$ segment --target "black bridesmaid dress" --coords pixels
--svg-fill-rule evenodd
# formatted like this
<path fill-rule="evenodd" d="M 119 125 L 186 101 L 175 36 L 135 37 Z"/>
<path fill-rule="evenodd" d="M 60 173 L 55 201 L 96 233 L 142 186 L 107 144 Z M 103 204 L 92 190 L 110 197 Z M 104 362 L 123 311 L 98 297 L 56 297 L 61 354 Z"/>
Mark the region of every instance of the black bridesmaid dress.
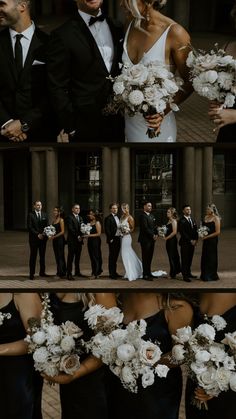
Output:
<path fill-rule="evenodd" d="M 96 277 L 99 276 L 102 272 L 102 263 L 101 244 L 101 240 L 100 236 L 96 236 L 98 237 L 93 237 L 86 239 L 88 240 L 87 244 L 88 248 L 88 251 L 90 258 L 91 261 L 92 273 L 90 273 Z M 96 225 L 92 225 L 92 230 L 91 228 L 90 234 L 97 234 Z"/>
<path fill-rule="evenodd" d="M 186 419 L 234 419 L 235 417 L 236 396 L 236 392 L 230 390 L 226 392 L 221 392 L 219 396 L 212 399 L 207 402 L 208 410 L 200 410 L 191 403 L 194 392 L 196 385 L 192 380 L 188 379 L 187 381 L 186 390 L 185 404 L 186 410 Z M 216 341 L 220 343 L 223 338 L 225 333 L 230 333 L 235 331 L 236 321 L 236 306 L 235 306 L 225 312 L 222 316 L 227 323 L 226 329 L 216 332 Z M 203 317 L 202 319 L 196 326 L 203 322 Z"/>
<path fill-rule="evenodd" d="M 41 402 L 42 380 L 39 374 L 35 372 L 31 355 L 25 354 L 26 355 L 6 356 L 0 356 L 0 419 L 38 419 L 42 418 L 41 411 Z M 26 332 L 19 313 L 15 306 L 13 298 L 6 306 L 0 309 L 1 313 L 11 313 L 11 319 L 5 319 L 0 327 L 0 344 L 10 343 L 26 338 Z"/>
<path fill-rule="evenodd" d="M 230 124 L 223 127 L 219 130 L 216 141 L 218 143 L 236 143 L 236 123 L 232 124 Z M 235 109 L 236 111 L 236 104 L 234 104 L 233 109 Z"/>
<path fill-rule="evenodd" d="M 211 238 L 210 238 L 203 241 L 201 261 L 201 274 L 200 278 L 204 281 L 211 281 L 218 280 L 219 278 L 217 273 L 218 263 L 218 254 L 217 250 L 218 244 L 218 236 L 215 237 Z M 211 234 L 215 232 L 215 222 L 213 221 L 211 222 L 203 222 L 203 226 L 204 225 L 209 228 L 208 234 Z"/>
<path fill-rule="evenodd" d="M 65 245 L 65 241 L 64 234 L 60 236 L 53 239 L 53 248 L 57 267 L 57 271 L 56 275 L 60 277 L 64 277 L 66 274 L 66 266 L 64 250 Z M 60 233 L 61 231 L 60 223 L 56 223 L 52 225 L 56 228 L 56 234 Z"/>
<path fill-rule="evenodd" d="M 110 373 L 110 419 L 178 419 L 179 409 L 182 391 L 182 376 L 180 367 L 170 369 L 166 378 L 160 378 L 155 375 L 155 381 L 153 385 L 145 388 L 139 385 L 138 393 L 132 393 L 125 389 L 118 378 L 114 374 Z M 162 310 L 154 315 L 145 319 L 147 323 L 146 335 L 144 339 L 159 343 L 163 354 L 171 351 L 172 345 L 172 341 L 170 333 L 169 333 L 164 311 Z"/>
<path fill-rule="evenodd" d="M 170 267 L 170 277 L 174 279 L 176 275 L 181 272 L 180 258 L 179 256 L 177 244 L 178 246 L 178 244 L 176 235 L 166 241 L 166 250 L 168 255 Z M 166 224 L 167 229 L 166 236 L 168 236 L 173 232 L 173 228 L 171 223 Z"/>
<path fill-rule="evenodd" d="M 97 370 L 68 384 L 60 385 L 60 395 L 62 414 L 60 419 L 96 419 L 94 418 L 108 419 L 107 398 L 107 383 L 106 368 L 102 367 Z M 91 336 L 92 332 L 84 318 L 83 302 L 79 302 L 69 303 L 61 301 L 56 294 L 50 294 L 51 310 L 53 314 L 55 323 L 59 325 L 68 320 L 73 322 L 81 328 L 84 333 L 81 339 L 88 340 Z M 80 361 L 82 362 L 89 354 L 80 354 Z"/>

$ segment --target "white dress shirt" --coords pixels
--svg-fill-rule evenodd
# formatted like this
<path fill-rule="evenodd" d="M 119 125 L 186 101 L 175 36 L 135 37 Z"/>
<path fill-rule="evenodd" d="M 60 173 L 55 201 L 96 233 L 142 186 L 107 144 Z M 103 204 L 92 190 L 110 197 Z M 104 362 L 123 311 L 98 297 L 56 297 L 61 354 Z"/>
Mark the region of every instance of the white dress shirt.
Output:
<path fill-rule="evenodd" d="M 25 63 L 25 62 L 32 39 L 35 29 L 35 24 L 32 22 L 31 26 L 30 26 L 24 31 L 20 33 L 22 36 L 20 42 L 22 46 L 23 62 L 23 67 Z M 13 51 L 13 55 L 14 53 L 16 39 L 16 35 L 20 34 L 14 30 L 10 28 L 9 30 L 10 34 Z"/>
<path fill-rule="evenodd" d="M 85 13 L 78 9 L 80 15 L 88 27 L 95 40 L 105 64 L 108 71 L 110 73 L 112 65 L 114 54 L 114 48 L 113 41 L 110 29 L 108 24 L 106 20 L 102 21 L 96 21 L 93 25 L 89 26 L 89 22 L 92 15 Z M 101 9 L 98 14 L 99 16 L 101 13 Z"/>

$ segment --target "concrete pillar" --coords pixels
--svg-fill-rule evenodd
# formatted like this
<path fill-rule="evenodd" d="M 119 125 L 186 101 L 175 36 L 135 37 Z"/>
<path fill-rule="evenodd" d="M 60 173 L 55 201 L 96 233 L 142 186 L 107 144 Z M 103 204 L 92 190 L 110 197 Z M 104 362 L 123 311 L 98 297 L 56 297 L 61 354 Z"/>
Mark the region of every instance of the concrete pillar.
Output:
<path fill-rule="evenodd" d="M 183 200 L 184 200 L 183 204 L 186 203 L 190 205 L 193 209 L 194 212 L 194 204 L 195 200 L 194 198 L 195 194 L 194 185 L 195 187 L 194 181 L 195 169 L 194 171 L 195 161 L 195 150 L 193 146 L 186 146 L 183 151 Z"/>
<path fill-rule="evenodd" d="M 213 146 L 207 146 L 203 148 L 203 180 L 204 186 L 202 189 L 202 208 L 203 214 L 205 213 L 205 209 L 208 204 L 212 202 L 212 194 L 213 172 Z"/>
<path fill-rule="evenodd" d="M 204 186 L 203 184 L 202 169 L 202 148 L 196 148 L 195 151 L 195 177 L 194 181 L 195 185 L 194 184 L 195 198 L 194 203 L 191 205 L 194 205 L 194 217 L 197 221 L 198 223 L 202 218 L 202 190 Z"/>
<path fill-rule="evenodd" d="M 125 202 L 129 204 L 130 205 L 130 209 L 132 212 L 131 193 L 131 183 L 130 162 L 130 149 L 127 147 L 121 147 L 120 150 L 120 162 L 119 179 L 119 183 L 120 191 L 119 195 L 120 203 Z"/>
<path fill-rule="evenodd" d="M 57 151 L 56 151 L 52 148 L 46 150 L 46 202 L 45 204 L 48 214 L 51 214 L 53 208 L 58 205 L 58 162 Z"/>
<path fill-rule="evenodd" d="M 3 170 L 3 153 L 0 153 L 0 232 L 4 231 L 4 187 Z"/>
<path fill-rule="evenodd" d="M 42 15 L 46 16 L 51 15 L 53 9 L 52 8 L 52 0 L 42 0 Z"/>
<path fill-rule="evenodd" d="M 41 152 L 36 149 L 31 148 L 31 155 L 32 175 L 31 183 L 32 193 L 32 202 L 39 199 L 42 200 L 42 192 L 44 192 L 41 187 L 42 183 L 41 159 L 40 156 Z"/>
<path fill-rule="evenodd" d="M 108 147 L 103 147 L 102 154 L 102 188 L 103 192 L 102 209 L 103 215 L 105 216 L 109 214 L 109 204 L 111 203 L 111 199 L 112 179 L 111 180 L 112 172 L 112 156 L 111 149 Z"/>
<path fill-rule="evenodd" d="M 185 28 L 187 29 L 189 28 L 190 18 L 190 0 L 179 0 L 173 2 L 173 19 L 176 21 Z"/>
<path fill-rule="evenodd" d="M 110 195 L 111 201 L 118 202 L 120 201 L 119 190 L 119 177 L 120 173 L 119 164 L 119 149 L 112 149 L 112 158 L 111 177 L 111 197 Z"/>

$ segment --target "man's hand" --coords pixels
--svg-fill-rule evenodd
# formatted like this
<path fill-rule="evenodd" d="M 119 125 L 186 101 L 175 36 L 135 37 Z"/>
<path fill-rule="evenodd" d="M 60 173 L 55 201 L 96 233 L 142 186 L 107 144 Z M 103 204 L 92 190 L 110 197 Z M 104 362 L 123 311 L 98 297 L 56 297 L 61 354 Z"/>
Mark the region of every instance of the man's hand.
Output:
<path fill-rule="evenodd" d="M 44 235 L 42 234 L 38 234 L 38 238 L 41 240 L 45 239 L 44 238 Z"/>
<path fill-rule="evenodd" d="M 5 136 L 6 137 L 10 140 L 16 142 L 21 142 L 27 139 L 27 137 L 26 133 L 23 133 L 21 129 L 21 124 L 20 120 L 15 120 L 10 122 L 1 129 L 1 135 Z"/>
<path fill-rule="evenodd" d="M 197 242 L 196 240 L 191 240 L 191 244 L 194 246 L 196 246 Z"/>

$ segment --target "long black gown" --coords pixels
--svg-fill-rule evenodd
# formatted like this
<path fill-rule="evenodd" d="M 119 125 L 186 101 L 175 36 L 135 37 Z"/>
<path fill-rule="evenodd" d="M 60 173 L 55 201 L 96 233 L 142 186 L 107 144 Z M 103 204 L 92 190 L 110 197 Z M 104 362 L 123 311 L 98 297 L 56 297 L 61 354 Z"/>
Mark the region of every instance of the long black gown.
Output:
<path fill-rule="evenodd" d="M 64 250 L 65 245 L 65 241 L 64 234 L 60 236 L 53 239 L 53 247 L 57 268 L 57 272 L 56 274 L 60 277 L 64 277 L 66 274 L 66 266 Z M 56 230 L 56 234 L 60 233 L 61 231 L 60 223 L 56 223 L 52 225 L 54 226 Z"/>
<path fill-rule="evenodd" d="M 236 123 L 232 124 L 230 124 L 223 127 L 219 130 L 216 141 L 218 143 L 236 143 Z M 233 109 L 236 109 L 236 104 L 234 104 Z"/>
<path fill-rule="evenodd" d="M 68 384 L 60 385 L 60 396 L 62 412 L 61 419 L 93 419 L 95 418 L 108 419 L 107 406 L 107 393 L 106 388 L 107 384 L 106 377 L 106 368 L 102 367 L 95 371 Z M 68 320 L 72 321 L 82 329 L 84 333 L 82 337 L 85 341 L 91 337 L 91 332 L 86 321 L 84 319 L 83 303 L 79 302 L 69 303 L 60 301 L 60 299 L 54 294 L 50 294 L 51 310 L 54 316 L 55 324 L 60 324 Z M 80 361 L 83 361 L 88 355 L 86 354 L 81 354 Z"/>
<path fill-rule="evenodd" d="M 42 418 L 41 411 L 41 400 L 42 380 L 38 373 L 34 371 L 33 362 L 31 355 L 25 354 L 26 355 L 6 356 L 0 356 L 0 419 L 38 419 Z M 11 313 L 11 319 L 5 319 L 0 327 L 0 344 L 7 343 L 11 343 L 25 338 L 26 332 L 19 313 L 15 306 L 13 298 L 6 306 L 0 309 L 2 313 Z"/>
<path fill-rule="evenodd" d="M 96 236 L 98 237 L 91 237 L 87 239 L 88 241 L 87 245 L 88 247 L 88 252 L 90 257 L 92 270 L 92 275 L 97 276 L 99 276 L 102 272 L 102 263 L 101 244 L 101 240 L 100 236 Z M 92 230 L 91 228 L 90 234 L 97 234 L 96 225 L 92 225 Z"/>
<path fill-rule="evenodd" d="M 218 263 L 218 254 L 217 250 L 218 244 L 218 236 L 215 237 L 211 238 L 210 238 L 203 241 L 201 261 L 201 279 L 205 281 L 211 281 L 218 280 L 219 278 L 217 273 Z M 215 222 L 213 221 L 211 222 L 203 222 L 203 225 L 207 226 L 209 229 L 208 234 L 211 234 L 215 232 Z"/>
<path fill-rule="evenodd" d="M 181 272 L 180 258 L 179 256 L 177 244 L 178 246 L 178 244 L 176 235 L 166 241 L 166 250 L 168 255 L 170 267 L 170 277 L 174 279 L 176 275 Z M 166 236 L 168 236 L 173 232 L 173 228 L 171 223 L 170 223 L 166 225 L 167 229 Z"/>
<path fill-rule="evenodd" d="M 236 393 L 231 390 L 225 392 L 221 392 L 219 396 L 212 399 L 207 402 L 208 410 L 200 410 L 196 407 L 192 405 L 191 401 L 193 396 L 196 385 L 192 380 L 187 379 L 185 404 L 186 410 L 186 419 L 235 419 Z M 235 306 L 228 310 L 221 316 L 226 320 L 227 324 L 226 328 L 224 330 L 216 332 L 216 341 L 219 342 L 224 338 L 224 334 L 227 333 L 234 332 L 236 323 L 236 306 Z M 201 322 L 199 322 L 196 326 Z"/>
<path fill-rule="evenodd" d="M 110 380 L 110 419 L 178 419 L 178 415 L 182 389 L 182 376 L 180 367 L 170 369 L 166 378 L 160 378 L 156 376 L 154 384 L 144 389 L 140 384 L 138 393 L 131 393 L 123 387 L 120 381 L 115 375 L 111 373 Z M 172 341 L 163 310 L 152 316 L 145 319 L 147 324 L 146 334 L 144 338 L 153 342 L 159 342 L 163 354 L 169 352 L 172 347 Z"/>

